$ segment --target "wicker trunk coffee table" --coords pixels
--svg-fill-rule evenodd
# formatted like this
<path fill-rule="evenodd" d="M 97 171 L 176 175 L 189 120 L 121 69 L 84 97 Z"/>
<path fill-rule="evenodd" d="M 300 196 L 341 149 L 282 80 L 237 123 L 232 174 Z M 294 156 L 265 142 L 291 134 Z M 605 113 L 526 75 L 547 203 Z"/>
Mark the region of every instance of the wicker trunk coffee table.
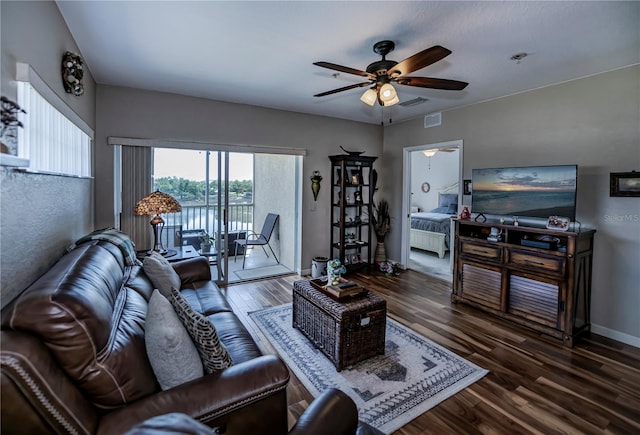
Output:
<path fill-rule="evenodd" d="M 313 287 L 308 280 L 300 280 L 293 283 L 293 327 L 297 329 L 315 345 L 335 366 L 337 371 L 373 356 L 384 354 L 385 346 L 386 316 L 386 300 L 376 294 L 369 292 L 342 301 L 335 300 Z"/>

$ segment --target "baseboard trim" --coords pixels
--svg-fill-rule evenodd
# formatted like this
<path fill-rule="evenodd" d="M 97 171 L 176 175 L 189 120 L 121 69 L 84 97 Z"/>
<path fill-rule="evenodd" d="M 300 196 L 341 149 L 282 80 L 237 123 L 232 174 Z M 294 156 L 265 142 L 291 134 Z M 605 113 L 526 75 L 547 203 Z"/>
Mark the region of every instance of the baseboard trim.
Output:
<path fill-rule="evenodd" d="M 636 337 L 632 335 L 613 330 L 599 325 L 591 324 L 591 331 L 596 334 L 601 335 L 606 337 L 623 343 L 629 345 L 640 348 L 640 337 Z"/>

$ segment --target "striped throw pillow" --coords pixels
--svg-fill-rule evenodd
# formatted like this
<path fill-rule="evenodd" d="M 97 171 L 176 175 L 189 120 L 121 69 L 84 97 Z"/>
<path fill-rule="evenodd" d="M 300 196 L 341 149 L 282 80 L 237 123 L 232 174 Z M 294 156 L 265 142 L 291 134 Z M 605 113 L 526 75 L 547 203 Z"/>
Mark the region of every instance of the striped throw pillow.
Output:
<path fill-rule="evenodd" d="M 184 325 L 195 344 L 197 348 L 203 363 L 205 373 L 210 374 L 228 367 L 232 365 L 233 361 L 227 350 L 220 341 L 214 326 L 205 316 L 192 309 L 188 303 L 176 288 L 172 288 L 170 300 L 178 316 Z"/>

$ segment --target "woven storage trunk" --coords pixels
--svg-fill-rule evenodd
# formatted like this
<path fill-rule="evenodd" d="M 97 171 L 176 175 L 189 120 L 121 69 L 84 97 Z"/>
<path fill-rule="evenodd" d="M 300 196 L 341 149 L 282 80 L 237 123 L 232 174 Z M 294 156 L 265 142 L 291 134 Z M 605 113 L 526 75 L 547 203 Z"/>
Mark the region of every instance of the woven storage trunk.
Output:
<path fill-rule="evenodd" d="M 338 302 L 312 287 L 308 280 L 300 280 L 293 283 L 293 326 L 309 339 L 319 350 L 323 352 L 339 371 L 348 366 L 373 356 L 384 354 L 385 346 L 386 318 L 386 300 L 371 292 L 343 301 Z"/>

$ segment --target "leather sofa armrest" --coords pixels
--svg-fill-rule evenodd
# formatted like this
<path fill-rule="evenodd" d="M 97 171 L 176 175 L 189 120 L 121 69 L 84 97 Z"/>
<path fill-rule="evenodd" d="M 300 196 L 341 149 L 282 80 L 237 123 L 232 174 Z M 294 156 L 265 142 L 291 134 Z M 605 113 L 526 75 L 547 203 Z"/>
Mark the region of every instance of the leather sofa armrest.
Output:
<path fill-rule="evenodd" d="M 289 435 L 321 435 L 325 434 L 342 435 L 355 435 L 358 427 L 358 412 L 355 404 L 352 399 L 340 390 L 331 388 L 326 390 L 312 402 L 299 418 L 294 426 L 289 433 Z"/>
<path fill-rule="evenodd" d="M 171 263 L 174 269 L 180 277 L 182 284 L 186 284 L 201 281 L 211 281 L 211 271 L 209 263 L 206 257 L 199 256 L 201 257 L 196 257 Z"/>
<path fill-rule="evenodd" d="M 289 371 L 285 364 L 275 355 L 266 355 L 230 367 L 221 371 L 152 395 L 106 415 L 101 420 L 98 434 L 124 433 L 136 425 L 154 416 L 176 412 L 186 414 L 209 426 L 225 425 L 225 416 L 285 390 L 289 380 Z M 286 427 L 286 413 L 284 423 Z M 286 403 L 282 405 L 286 408 Z"/>
<path fill-rule="evenodd" d="M 1 346 L 0 355 L 2 384 L 1 407 L 2 433 L 34 433 L 39 432 L 74 433 L 93 433 L 98 423 L 98 417 L 94 407 L 73 384 L 58 365 L 47 348 L 34 336 L 22 332 L 3 330 L 0 335 Z"/>

